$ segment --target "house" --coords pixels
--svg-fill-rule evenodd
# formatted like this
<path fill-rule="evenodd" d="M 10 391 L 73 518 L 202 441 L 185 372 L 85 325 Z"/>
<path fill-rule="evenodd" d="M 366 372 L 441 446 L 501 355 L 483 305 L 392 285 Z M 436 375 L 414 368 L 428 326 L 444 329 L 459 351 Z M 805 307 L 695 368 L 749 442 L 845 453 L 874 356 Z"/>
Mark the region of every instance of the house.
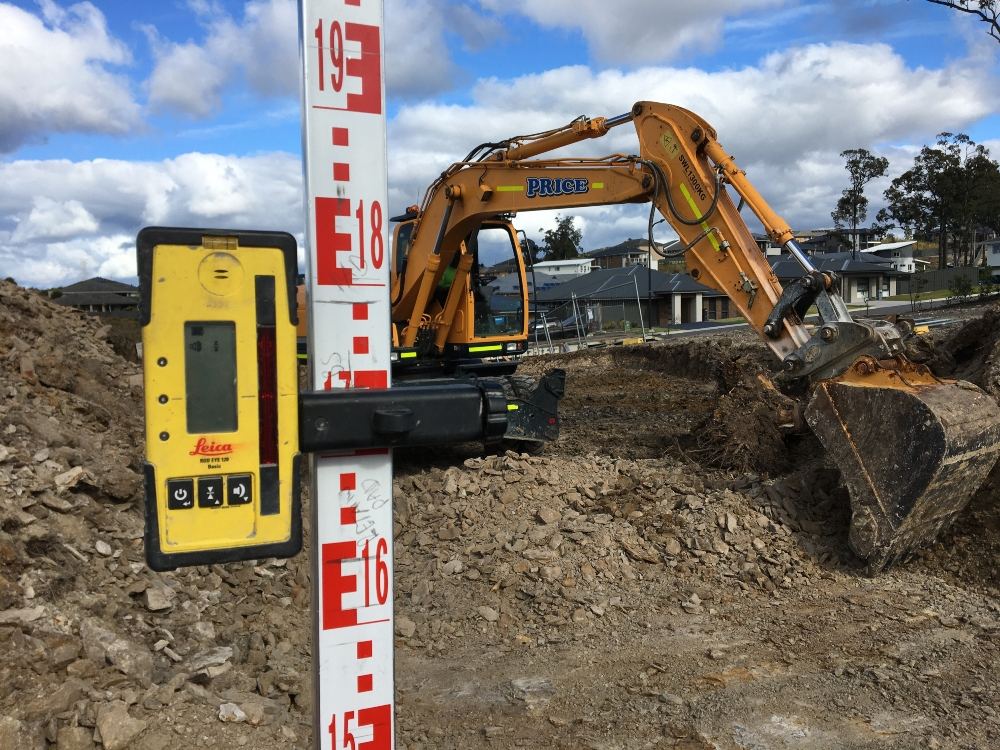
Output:
<path fill-rule="evenodd" d="M 617 245 L 596 250 L 586 253 L 586 257 L 592 258 L 596 266 L 603 269 L 620 268 L 636 265 L 647 266 L 651 260 L 654 268 L 658 267 L 659 263 L 665 259 L 665 254 L 676 248 L 679 244 L 679 239 L 663 244 L 658 243 L 650 253 L 650 245 L 647 239 L 628 239 Z"/>
<path fill-rule="evenodd" d="M 1000 281 L 1000 238 L 988 240 L 983 243 L 984 249 L 986 267 L 989 268 L 991 276 L 995 281 Z"/>
<path fill-rule="evenodd" d="M 504 296 L 520 297 L 521 289 L 519 276 L 515 273 L 509 273 L 498 277 L 488 284 L 493 294 Z M 527 284 L 530 296 L 534 296 L 536 290 L 541 291 L 557 286 L 565 280 L 552 275 L 537 271 L 533 272 L 530 266 L 526 271 Z"/>
<path fill-rule="evenodd" d="M 758 233 L 754 232 L 753 237 L 761 251 L 767 256 L 777 256 L 781 254 L 782 250 L 781 246 L 775 244 L 769 235 L 764 233 Z"/>
<path fill-rule="evenodd" d="M 634 265 L 626 268 L 600 269 L 539 292 L 536 300 L 550 309 L 582 303 L 595 304 L 599 318 L 605 323 L 626 320 L 635 326 L 650 324 L 650 310 L 654 326 L 664 326 L 670 323 L 700 322 L 705 319 L 706 309 L 718 310 L 715 300 L 720 297 L 725 301 L 728 313 L 728 299 L 721 293 L 700 284 L 686 274 L 668 274 Z"/>
<path fill-rule="evenodd" d="M 869 299 L 880 299 L 897 294 L 897 278 L 908 275 L 904 272 L 895 270 L 889 260 L 867 254 L 857 254 L 849 252 L 812 255 L 811 260 L 817 269 L 823 272 L 832 272 L 841 278 L 841 296 L 847 304 L 862 304 Z M 804 272 L 801 266 L 793 257 L 786 255 L 768 258 L 774 273 L 783 284 L 802 277 Z"/>
<path fill-rule="evenodd" d="M 535 263 L 533 266 L 536 272 L 539 272 L 556 277 L 563 280 L 587 274 L 591 271 L 594 264 L 593 259 L 586 257 L 581 257 L 575 259 L 546 261 Z"/>
<path fill-rule="evenodd" d="M 884 243 L 863 249 L 862 253 L 879 257 L 889 261 L 895 270 L 910 273 L 924 269 L 931 264 L 925 260 L 913 257 L 917 240 L 907 240 L 905 241 Z"/>
<path fill-rule="evenodd" d="M 99 277 L 94 277 L 50 292 L 54 303 L 78 309 L 90 313 L 98 313 L 121 317 L 136 317 L 139 303 L 139 291 L 137 287 Z"/>
<path fill-rule="evenodd" d="M 803 250 L 809 254 L 826 253 L 837 253 L 857 249 L 861 250 L 876 243 L 875 238 L 876 234 L 871 228 L 859 227 L 853 231 L 849 228 L 829 228 L 809 230 L 796 233 L 796 239 Z"/>

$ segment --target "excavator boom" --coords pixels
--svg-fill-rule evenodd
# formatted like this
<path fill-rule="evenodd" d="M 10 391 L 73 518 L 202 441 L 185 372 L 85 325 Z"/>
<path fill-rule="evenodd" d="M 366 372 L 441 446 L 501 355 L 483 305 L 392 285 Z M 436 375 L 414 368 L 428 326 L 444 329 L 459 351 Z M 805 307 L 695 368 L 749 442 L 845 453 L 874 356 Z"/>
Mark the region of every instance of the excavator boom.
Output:
<path fill-rule="evenodd" d="M 521 211 L 634 202 L 650 203 L 650 242 L 655 210 L 661 214 L 679 235 L 689 272 L 697 280 L 726 294 L 780 360 L 787 376 L 808 381 L 812 391 L 806 419 L 840 469 L 852 498 L 851 546 L 873 571 L 886 567 L 932 538 L 960 512 L 983 481 L 1000 454 L 1000 407 L 975 386 L 940 379 L 905 358 L 901 332 L 887 322 L 852 318 L 838 291 L 838 278 L 819 272 L 797 245 L 790 227 L 774 212 L 719 142 L 714 129 L 695 113 L 669 104 L 638 102 L 628 114 L 610 118 L 578 118 L 563 128 L 483 145 L 449 168 L 430 186 L 415 219 L 404 270 L 393 276 L 393 314 L 403 345 L 411 346 L 428 324 L 427 305 L 447 266 L 469 271 L 466 238 L 485 221 Z M 640 143 L 638 156 L 615 154 L 599 159 L 539 158 L 556 149 L 605 135 L 614 127 L 633 123 Z M 756 215 L 772 239 L 800 262 L 802 278 L 782 287 L 739 213 L 743 203 Z M 448 338 L 456 309 L 457 291 L 434 321 L 438 347 Z M 820 325 L 805 325 L 805 315 L 815 307 Z"/>

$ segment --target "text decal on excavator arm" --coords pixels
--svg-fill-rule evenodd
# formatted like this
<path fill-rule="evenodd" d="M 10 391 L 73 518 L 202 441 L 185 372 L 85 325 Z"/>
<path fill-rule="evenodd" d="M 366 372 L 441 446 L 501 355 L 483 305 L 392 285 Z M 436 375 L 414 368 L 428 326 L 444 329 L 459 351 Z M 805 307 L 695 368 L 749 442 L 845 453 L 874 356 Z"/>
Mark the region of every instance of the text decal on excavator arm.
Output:
<path fill-rule="evenodd" d="M 590 187 L 588 178 L 559 178 L 531 177 L 527 180 L 526 198 L 568 195 L 573 194 L 583 194 L 589 192 Z"/>
<path fill-rule="evenodd" d="M 303 48 L 305 155 L 308 221 L 309 359 L 313 389 L 386 388 L 390 382 L 390 337 L 387 248 L 385 118 L 382 52 L 382 0 L 301 0 L 301 41 Z M 312 559 L 314 604 L 315 748 L 390 750 L 394 747 L 392 504 L 391 454 L 385 450 L 314 456 Z M 351 429 L 351 425 L 332 425 L 333 430 Z"/>

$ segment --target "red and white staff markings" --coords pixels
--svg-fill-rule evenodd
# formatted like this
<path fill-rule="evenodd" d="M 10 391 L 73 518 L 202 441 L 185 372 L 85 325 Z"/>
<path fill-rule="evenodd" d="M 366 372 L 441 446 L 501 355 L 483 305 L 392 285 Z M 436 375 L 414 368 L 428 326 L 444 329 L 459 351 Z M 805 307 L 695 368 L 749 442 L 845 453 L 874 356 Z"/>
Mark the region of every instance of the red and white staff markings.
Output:
<path fill-rule="evenodd" d="M 305 103 L 304 112 L 310 291 L 310 358 L 313 387 L 326 389 L 390 387 L 390 330 L 388 289 L 385 134 L 381 0 L 301 0 Z M 336 750 L 393 750 L 393 713 L 392 540 L 391 456 L 387 450 L 359 450 L 348 454 L 315 456 L 314 531 L 317 642 L 314 650 L 317 688 L 316 748 Z"/>

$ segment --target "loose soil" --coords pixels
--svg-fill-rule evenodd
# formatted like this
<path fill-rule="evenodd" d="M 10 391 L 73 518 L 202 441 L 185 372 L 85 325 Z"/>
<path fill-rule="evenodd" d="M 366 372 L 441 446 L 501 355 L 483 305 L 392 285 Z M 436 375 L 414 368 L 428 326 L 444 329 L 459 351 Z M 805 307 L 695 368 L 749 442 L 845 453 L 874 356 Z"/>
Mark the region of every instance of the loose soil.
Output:
<path fill-rule="evenodd" d="M 870 579 L 846 547 L 847 495 L 813 438 L 788 430 L 785 397 L 768 387 L 771 359 L 751 335 L 731 335 L 532 359 L 525 372 L 560 366 L 569 372 L 562 435 L 541 457 L 461 448 L 396 455 L 397 748 L 989 748 L 1000 744 L 1000 576 L 1000 474 L 995 472 L 957 525 L 910 563 Z M 3 750 L 244 747 L 256 750 L 311 747 L 308 557 L 153 573 L 143 564 L 141 376 L 121 332 L 6 282 L 0 282 L 0 746 Z M 998 311 L 976 310 L 966 323 L 939 330 L 917 347 L 934 366 L 993 389 Z"/>

